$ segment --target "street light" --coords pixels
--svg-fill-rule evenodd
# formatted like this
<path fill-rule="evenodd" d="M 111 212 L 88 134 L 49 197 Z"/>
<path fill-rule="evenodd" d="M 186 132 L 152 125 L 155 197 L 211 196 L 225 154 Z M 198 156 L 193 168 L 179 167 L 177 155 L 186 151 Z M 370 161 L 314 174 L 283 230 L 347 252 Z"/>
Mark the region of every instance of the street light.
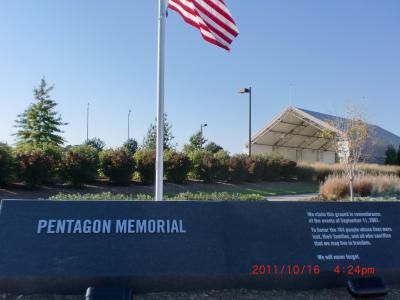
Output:
<path fill-rule="evenodd" d="M 248 93 L 249 95 L 249 126 L 248 141 L 249 157 L 251 157 L 251 94 L 252 96 L 251 91 L 252 93 L 251 87 L 247 88 L 243 88 L 239 90 L 239 93 L 243 94 Z"/>
<path fill-rule="evenodd" d="M 87 126 L 86 130 L 87 128 L 86 133 L 86 142 L 90 141 L 89 140 L 89 113 L 90 103 L 87 103 L 86 120 L 86 126 L 87 124 L 86 128 Z"/>
<path fill-rule="evenodd" d="M 130 119 L 131 109 L 129 109 L 128 116 L 128 142 L 130 138 Z"/>
<path fill-rule="evenodd" d="M 202 142 L 203 143 L 202 141 L 203 137 L 203 127 L 207 127 L 207 124 L 205 123 L 203 124 L 201 124 L 200 135 L 201 148 L 203 148 Z"/>

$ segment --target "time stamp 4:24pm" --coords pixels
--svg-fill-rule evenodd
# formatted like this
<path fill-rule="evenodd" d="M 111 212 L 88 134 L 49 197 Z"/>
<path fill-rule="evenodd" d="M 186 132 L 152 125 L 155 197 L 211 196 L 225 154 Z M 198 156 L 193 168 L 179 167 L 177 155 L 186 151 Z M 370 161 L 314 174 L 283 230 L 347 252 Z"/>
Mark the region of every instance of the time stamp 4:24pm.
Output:
<path fill-rule="evenodd" d="M 301 265 L 295 264 L 291 265 L 263 264 L 253 264 L 251 270 L 251 275 L 254 276 L 282 275 L 320 275 L 321 271 L 321 267 L 318 265 Z M 359 265 L 336 265 L 331 271 L 337 275 L 358 276 L 370 276 L 375 274 L 376 268 L 372 267 L 368 267 Z"/>

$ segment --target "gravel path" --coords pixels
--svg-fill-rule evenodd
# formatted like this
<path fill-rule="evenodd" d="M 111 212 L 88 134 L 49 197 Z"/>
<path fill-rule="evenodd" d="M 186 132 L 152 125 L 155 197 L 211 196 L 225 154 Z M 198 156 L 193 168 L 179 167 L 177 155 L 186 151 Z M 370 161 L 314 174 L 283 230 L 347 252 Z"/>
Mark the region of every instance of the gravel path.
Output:
<path fill-rule="evenodd" d="M 301 291 L 269 290 L 228 290 L 193 292 L 169 293 L 153 293 L 134 296 L 135 300 L 190 300 L 221 300 L 249 300 L 268 299 L 291 300 L 341 300 L 354 299 L 349 294 L 345 288 L 338 288 L 336 289 L 313 290 Z M 29 296 L 21 296 L 1 295 L 0 300 L 83 300 L 85 296 L 62 296 L 58 295 L 52 296 L 45 295 Z M 392 288 L 387 296 L 383 298 L 373 298 L 375 299 L 396 300 L 400 299 L 400 285 Z"/>

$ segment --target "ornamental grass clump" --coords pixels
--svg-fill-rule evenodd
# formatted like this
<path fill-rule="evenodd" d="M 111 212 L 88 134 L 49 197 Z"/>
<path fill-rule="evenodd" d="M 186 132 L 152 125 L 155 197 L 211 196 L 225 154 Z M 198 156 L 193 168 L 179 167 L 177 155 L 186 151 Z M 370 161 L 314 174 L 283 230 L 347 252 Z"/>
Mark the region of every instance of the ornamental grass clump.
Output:
<path fill-rule="evenodd" d="M 393 175 L 357 175 L 354 179 L 354 194 L 359 197 L 366 197 L 373 196 L 378 197 L 387 196 L 391 197 L 400 195 L 400 178 Z M 320 193 L 323 198 L 327 200 L 340 200 L 347 199 L 350 195 L 350 186 L 348 177 L 344 175 L 339 175 L 330 175 L 324 183 L 320 187 Z"/>
<path fill-rule="evenodd" d="M 100 152 L 100 167 L 104 175 L 108 177 L 111 182 L 118 185 L 128 185 L 132 181 L 132 177 L 135 166 L 135 162 L 132 157 L 124 147 L 120 148 L 107 150 Z"/>

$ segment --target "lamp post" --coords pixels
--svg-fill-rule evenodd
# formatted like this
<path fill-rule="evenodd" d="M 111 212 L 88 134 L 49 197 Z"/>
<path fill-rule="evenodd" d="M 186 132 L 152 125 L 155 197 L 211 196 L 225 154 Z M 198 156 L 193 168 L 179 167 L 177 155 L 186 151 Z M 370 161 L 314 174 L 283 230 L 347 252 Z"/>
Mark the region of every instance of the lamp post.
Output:
<path fill-rule="evenodd" d="M 89 113 L 90 103 L 87 103 L 86 122 L 87 127 L 86 130 L 87 128 L 86 133 L 86 142 L 90 141 L 89 140 Z"/>
<path fill-rule="evenodd" d="M 207 124 L 205 123 L 203 124 L 201 124 L 200 133 L 201 148 L 202 150 L 203 146 L 202 144 L 203 134 L 203 127 L 207 127 Z"/>
<path fill-rule="evenodd" d="M 129 109 L 128 114 L 128 142 L 130 138 L 130 119 L 131 109 Z"/>
<path fill-rule="evenodd" d="M 243 94 L 248 93 L 249 95 L 249 128 L 248 137 L 248 141 L 249 157 L 251 157 L 251 118 L 252 116 L 251 111 L 251 107 L 252 91 L 251 87 L 247 88 L 243 88 L 239 90 L 239 93 Z"/>

